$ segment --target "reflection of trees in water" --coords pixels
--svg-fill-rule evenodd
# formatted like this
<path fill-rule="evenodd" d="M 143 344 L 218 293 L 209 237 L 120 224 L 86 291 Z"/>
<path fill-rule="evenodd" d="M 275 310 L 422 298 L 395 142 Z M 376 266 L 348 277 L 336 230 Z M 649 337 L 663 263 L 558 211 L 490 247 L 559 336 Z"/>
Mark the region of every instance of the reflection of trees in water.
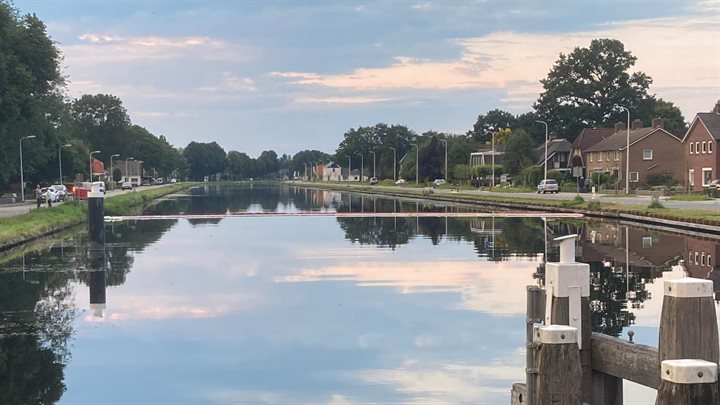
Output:
<path fill-rule="evenodd" d="M 346 238 L 354 243 L 375 245 L 379 247 L 389 247 L 394 249 L 399 245 L 407 244 L 410 238 L 414 233 L 413 229 L 405 218 L 337 218 L 341 228 L 345 231 Z"/>
<path fill-rule="evenodd" d="M 77 315 L 74 304 L 70 299 L 69 281 L 72 276 L 72 272 L 45 272 L 33 273 L 30 279 L 21 272 L 11 273 L 0 273 L 0 403 L 9 405 L 22 404 L 52 404 L 60 399 L 66 388 L 64 382 L 64 368 L 70 360 L 68 341 L 73 333 L 73 322 Z"/>

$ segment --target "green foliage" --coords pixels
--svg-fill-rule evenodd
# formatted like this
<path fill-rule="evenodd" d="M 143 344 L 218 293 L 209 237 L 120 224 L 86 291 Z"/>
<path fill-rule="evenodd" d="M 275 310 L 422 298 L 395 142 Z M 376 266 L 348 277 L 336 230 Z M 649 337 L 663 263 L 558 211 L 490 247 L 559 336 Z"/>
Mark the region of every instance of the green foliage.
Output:
<path fill-rule="evenodd" d="M 543 178 L 544 174 L 544 170 L 542 166 L 534 165 L 529 167 L 528 167 L 522 171 L 519 177 L 519 184 L 529 187 L 536 187 Z"/>
<path fill-rule="evenodd" d="M 120 181 L 122 178 L 122 173 L 120 169 L 116 167 L 116 168 L 113 169 L 112 177 L 114 182 L 116 183 Z"/>
<path fill-rule="evenodd" d="M 506 170 L 510 175 L 515 176 L 519 175 L 524 169 L 534 164 L 537 158 L 533 142 L 525 130 L 514 130 L 507 143 L 503 159 L 503 163 Z"/>
<path fill-rule="evenodd" d="M 201 182 L 205 176 L 210 176 L 223 171 L 225 167 L 226 159 L 225 151 L 215 142 L 209 143 L 200 143 L 192 141 L 183 152 L 184 157 L 186 158 L 190 167 L 190 177 Z"/>
<path fill-rule="evenodd" d="M 579 195 L 576 195 L 573 199 L 568 201 L 564 201 L 562 204 L 563 207 L 571 207 L 578 206 L 584 204 L 585 201 L 583 197 Z"/>
<path fill-rule="evenodd" d="M 657 186 L 662 186 L 662 185 L 670 187 L 674 186 L 678 183 L 673 177 L 672 173 L 665 173 L 661 174 L 652 174 L 648 175 L 646 181 L 647 185 L 652 187 Z"/>
<path fill-rule="evenodd" d="M 659 196 L 654 195 L 654 196 L 651 197 L 651 202 L 648 206 L 648 208 L 654 209 L 653 208 L 657 209 L 661 208 L 665 208 L 663 204 L 660 201 Z"/>
<path fill-rule="evenodd" d="M 468 132 L 468 135 L 478 142 L 482 143 L 491 142 L 491 134 L 506 128 L 512 128 L 516 127 L 517 121 L 516 117 L 511 113 L 498 109 L 493 109 L 486 114 L 478 116 L 472 130 Z"/>
<path fill-rule="evenodd" d="M 705 201 L 713 199 L 706 195 L 700 194 L 677 194 L 669 197 L 670 200 L 677 201 Z"/>
<path fill-rule="evenodd" d="M 592 200 L 594 201 L 590 201 L 587 205 L 588 210 L 593 211 L 599 211 L 601 210 L 601 206 L 600 201 L 596 200 Z"/>
<path fill-rule="evenodd" d="M 583 128 L 609 126 L 616 122 L 625 122 L 625 112 L 617 106 L 625 106 L 636 115 L 638 111 L 650 109 L 652 103 L 647 91 L 653 80 L 643 72 L 631 72 L 637 58 L 625 49 L 622 42 L 612 39 L 593 39 L 587 49 L 578 47 L 568 54 L 561 54 L 545 79 L 541 80 L 544 90 L 534 105 L 536 113 L 547 121 L 552 131 L 572 140 L 576 137 Z"/>

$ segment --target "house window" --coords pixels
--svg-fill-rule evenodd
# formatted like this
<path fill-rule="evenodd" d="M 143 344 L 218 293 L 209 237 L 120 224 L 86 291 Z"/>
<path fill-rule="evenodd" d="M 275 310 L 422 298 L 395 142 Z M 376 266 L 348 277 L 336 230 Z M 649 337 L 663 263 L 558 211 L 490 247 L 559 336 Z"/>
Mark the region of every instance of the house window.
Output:
<path fill-rule="evenodd" d="M 689 251 L 688 256 L 688 264 L 692 264 L 693 258 L 693 251 Z"/>
<path fill-rule="evenodd" d="M 702 168 L 702 181 L 703 181 L 702 185 L 704 186 L 708 186 L 713 179 L 712 176 L 712 168 Z"/>
<path fill-rule="evenodd" d="M 637 172 L 630 172 L 629 175 L 629 181 L 632 182 L 638 182 L 639 180 L 639 173 Z"/>
<path fill-rule="evenodd" d="M 706 143 L 704 140 L 701 145 L 703 155 L 704 154 L 706 153 Z"/>
<path fill-rule="evenodd" d="M 593 157 L 594 153 L 590 152 L 592 153 L 589 153 L 589 162 L 593 162 Z"/>
<path fill-rule="evenodd" d="M 712 146 L 713 142 L 711 141 L 709 141 L 707 145 L 707 150 L 708 154 L 711 154 L 712 152 Z"/>
<path fill-rule="evenodd" d="M 642 238 L 642 242 L 643 248 L 652 248 L 652 237 L 648 236 L 649 237 L 644 237 Z"/>
<path fill-rule="evenodd" d="M 688 181 L 689 179 L 689 184 L 690 186 L 694 186 L 695 184 L 694 177 L 695 171 L 694 169 L 690 169 L 689 172 L 689 176 Z"/>
<path fill-rule="evenodd" d="M 709 253 L 707 256 L 707 265 L 708 267 L 712 267 L 711 261 L 711 257 L 712 257 Z"/>
<path fill-rule="evenodd" d="M 614 161 L 619 161 L 619 153 L 620 152 L 616 151 L 615 150 Z"/>
<path fill-rule="evenodd" d="M 652 160 L 653 158 L 653 150 L 651 149 L 643 149 L 643 160 Z"/>
<path fill-rule="evenodd" d="M 699 257 L 698 252 L 694 252 L 694 264 L 697 265 L 699 264 L 698 257 Z"/>
<path fill-rule="evenodd" d="M 700 262 L 702 266 L 705 266 L 705 253 L 704 251 L 701 255 L 701 262 Z"/>
<path fill-rule="evenodd" d="M 700 154 L 700 144 L 699 142 L 695 142 L 695 152 L 696 154 Z"/>
<path fill-rule="evenodd" d="M 691 141 L 689 144 L 689 153 L 690 155 L 694 154 L 694 145 Z"/>
<path fill-rule="evenodd" d="M 603 158 L 603 152 L 601 151 L 602 152 L 598 152 L 598 157 L 597 162 L 602 162 Z"/>

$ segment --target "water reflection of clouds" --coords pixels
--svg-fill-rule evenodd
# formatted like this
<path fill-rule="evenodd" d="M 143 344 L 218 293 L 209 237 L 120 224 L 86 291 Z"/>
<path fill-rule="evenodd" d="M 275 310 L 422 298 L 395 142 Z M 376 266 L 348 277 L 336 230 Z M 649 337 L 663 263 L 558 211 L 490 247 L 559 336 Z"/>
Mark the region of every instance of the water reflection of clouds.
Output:
<path fill-rule="evenodd" d="M 460 308 L 499 315 L 516 315 L 524 313 L 526 296 L 526 285 L 532 282 L 532 274 L 536 269 L 536 263 L 525 261 L 511 261 L 495 263 L 484 263 L 461 261 L 404 262 L 366 261 L 331 265 L 327 267 L 302 269 L 298 274 L 278 277 L 276 281 L 290 283 L 330 281 L 352 281 L 361 287 L 392 287 L 404 294 L 443 292 L 456 292 L 461 294 Z"/>

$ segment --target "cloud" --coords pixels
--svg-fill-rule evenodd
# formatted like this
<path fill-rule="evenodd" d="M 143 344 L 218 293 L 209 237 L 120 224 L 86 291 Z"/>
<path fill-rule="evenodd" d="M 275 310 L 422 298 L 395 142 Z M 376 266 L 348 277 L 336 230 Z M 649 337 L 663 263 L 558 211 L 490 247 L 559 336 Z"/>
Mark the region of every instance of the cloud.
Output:
<path fill-rule="evenodd" d="M 432 60 L 398 56 L 391 65 L 378 67 L 360 67 L 344 73 L 324 74 L 315 72 L 281 71 L 271 73 L 272 77 L 283 78 L 293 85 L 363 93 L 370 91 L 392 91 L 396 92 L 411 90 L 440 90 L 503 89 L 507 94 L 503 99 L 504 103 L 529 107 L 542 90 L 539 80 L 547 75 L 560 53 L 567 53 L 576 47 L 588 46 L 591 40 L 597 38 L 618 38 L 638 59 L 635 68 L 648 74 L 655 80 L 651 90 L 666 98 L 672 94 L 672 100 L 688 115 L 707 110 L 712 100 L 695 97 L 693 89 L 716 89 L 718 85 L 720 39 L 717 34 L 719 21 L 716 15 L 689 16 L 627 21 L 601 25 L 595 30 L 567 33 L 494 32 L 480 37 L 457 39 L 449 43 L 459 47 L 460 53 L 456 59 Z"/>
<path fill-rule="evenodd" d="M 458 293 L 460 298 L 458 308 L 503 316 L 524 314 L 526 291 L 526 285 L 533 283 L 532 274 L 536 269 L 537 263 L 533 261 L 512 261 L 497 263 L 492 266 L 482 267 L 473 262 L 441 260 L 430 263 L 422 262 L 387 263 L 380 258 L 376 261 L 366 260 L 354 260 L 350 263 L 340 263 L 325 267 L 321 266 L 302 270 L 299 274 L 278 277 L 277 281 L 286 282 L 353 281 L 360 287 L 393 287 L 405 294 L 448 292 Z"/>
<path fill-rule="evenodd" d="M 295 100 L 295 102 L 303 104 L 365 104 L 386 102 L 394 100 L 394 98 L 384 97 L 372 97 L 356 96 L 354 97 L 302 97 Z"/>
<path fill-rule="evenodd" d="M 256 83 L 252 78 L 235 76 L 227 72 L 223 72 L 221 82 L 214 86 L 204 86 L 199 88 L 198 90 L 207 92 L 220 93 L 244 93 L 257 91 Z"/>

